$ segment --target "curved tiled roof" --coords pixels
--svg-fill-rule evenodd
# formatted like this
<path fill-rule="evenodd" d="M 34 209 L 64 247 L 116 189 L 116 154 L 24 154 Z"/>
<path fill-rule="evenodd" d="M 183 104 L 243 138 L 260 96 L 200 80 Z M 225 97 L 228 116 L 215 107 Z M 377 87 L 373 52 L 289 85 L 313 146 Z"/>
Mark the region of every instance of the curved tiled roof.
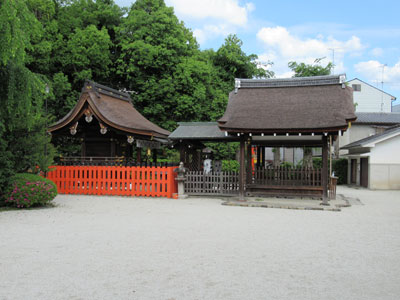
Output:
<path fill-rule="evenodd" d="M 82 91 L 79 101 L 71 111 L 64 117 L 48 128 L 49 132 L 59 130 L 74 123 L 81 117 L 86 106 L 89 106 L 97 118 L 105 124 L 111 127 L 127 133 L 167 138 L 170 132 L 161 128 L 148 120 L 143 116 L 133 107 L 128 94 L 106 87 L 90 81 L 87 81 Z"/>

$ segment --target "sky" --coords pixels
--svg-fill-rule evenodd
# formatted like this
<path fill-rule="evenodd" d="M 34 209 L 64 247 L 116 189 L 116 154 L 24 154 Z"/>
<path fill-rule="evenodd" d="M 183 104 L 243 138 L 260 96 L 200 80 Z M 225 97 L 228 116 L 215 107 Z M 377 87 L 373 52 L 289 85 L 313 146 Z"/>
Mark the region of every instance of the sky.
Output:
<path fill-rule="evenodd" d="M 383 91 L 400 99 L 400 1 L 392 0 L 371 1 L 367 0 L 360 1 L 284 0 L 277 1 L 261 0 L 165 0 L 167 5 L 173 7 L 177 17 L 184 22 L 186 27 L 191 29 L 202 49 L 218 49 L 224 42 L 225 37 L 229 34 L 236 34 L 243 42 L 242 50 L 247 54 L 257 54 L 261 64 L 274 71 L 276 77 L 289 77 L 293 75 L 287 65 L 291 61 L 312 63 L 318 58 L 323 58 L 321 62 L 322 66 L 334 61 L 334 74 L 346 73 L 348 80 L 358 78 L 381 89 L 383 80 Z M 128 7 L 135 1 L 131 0 L 114 0 L 118 5 Z M 394 104 L 400 104 L 399 99 Z"/>

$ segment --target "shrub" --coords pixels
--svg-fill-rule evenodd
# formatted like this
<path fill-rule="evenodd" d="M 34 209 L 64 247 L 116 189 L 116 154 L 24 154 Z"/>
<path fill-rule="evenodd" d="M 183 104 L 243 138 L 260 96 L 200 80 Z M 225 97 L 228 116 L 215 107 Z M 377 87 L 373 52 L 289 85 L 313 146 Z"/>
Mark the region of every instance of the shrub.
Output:
<path fill-rule="evenodd" d="M 332 169 L 335 174 L 336 177 L 338 177 L 338 184 L 347 184 L 347 174 L 348 160 L 344 158 L 340 159 L 337 159 L 332 161 Z"/>
<path fill-rule="evenodd" d="M 227 172 L 239 172 L 239 162 L 235 160 L 222 160 L 222 171 Z"/>
<path fill-rule="evenodd" d="M 7 191 L 5 200 L 6 204 L 20 208 L 24 208 L 38 206 L 42 206 L 46 205 L 56 197 L 57 193 L 57 189 L 54 183 L 51 181 L 38 175 L 25 173 L 23 173 L 14 175 L 11 179 L 11 185 Z"/>
<path fill-rule="evenodd" d="M 287 168 L 293 168 L 294 166 L 294 164 L 293 163 L 284 161 L 285 162 L 281 162 L 280 167 Z"/>

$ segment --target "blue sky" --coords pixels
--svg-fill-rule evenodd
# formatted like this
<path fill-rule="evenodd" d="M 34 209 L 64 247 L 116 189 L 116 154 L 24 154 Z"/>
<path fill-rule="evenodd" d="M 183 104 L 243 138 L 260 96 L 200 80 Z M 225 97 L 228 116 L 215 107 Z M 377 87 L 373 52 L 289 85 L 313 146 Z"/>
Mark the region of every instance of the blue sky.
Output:
<path fill-rule="evenodd" d="M 335 74 L 346 73 L 348 80 L 356 77 L 375 86 L 380 88 L 383 74 L 384 90 L 396 97 L 400 98 L 400 2 L 383 0 L 379 1 L 327 1 L 305 0 L 301 1 L 223 0 L 165 0 L 166 4 L 173 7 L 176 15 L 192 30 L 202 49 L 212 48 L 217 49 L 222 45 L 226 36 L 234 32 L 243 42 L 243 50 L 248 54 L 258 54 L 261 64 L 274 63 L 269 68 L 273 70 L 277 77 L 290 77 L 291 73 L 287 66 L 288 61 L 312 63 L 315 59 L 324 57 L 322 65 L 332 61 L 334 52 Z M 119 6 L 130 6 L 133 0 L 115 0 Z M 400 99 L 395 103 L 400 104 Z"/>

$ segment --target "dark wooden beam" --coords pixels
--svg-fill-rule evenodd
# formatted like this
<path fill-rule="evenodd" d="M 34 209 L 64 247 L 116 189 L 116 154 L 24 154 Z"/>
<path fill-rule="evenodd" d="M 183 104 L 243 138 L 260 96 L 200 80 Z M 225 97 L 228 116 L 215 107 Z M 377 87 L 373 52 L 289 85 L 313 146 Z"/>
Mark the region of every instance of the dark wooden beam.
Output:
<path fill-rule="evenodd" d="M 321 204 L 325 205 L 329 205 L 328 198 L 328 178 L 329 180 L 328 173 L 328 138 L 324 135 L 322 141 L 323 142 L 322 147 L 322 175 L 321 173 L 322 178 L 321 178 L 323 190 L 323 200 Z"/>
<path fill-rule="evenodd" d="M 269 140 L 271 141 L 253 141 L 253 145 L 268 147 L 274 148 L 277 147 L 301 147 L 305 146 L 310 147 L 321 147 L 323 142 L 319 141 L 273 141 Z"/>
<path fill-rule="evenodd" d="M 251 142 L 249 139 L 247 146 L 247 168 L 246 172 L 247 172 L 246 180 L 246 184 L 248 184 L 252 183 L 252 149 Z"/>
<path fill-rule="evenodd" d="M 241 135 L 240 144 L 239 163 L 240 163 L 239 176 L 239 199 L 240 201 L 244 201 L 244 196 L 245 190 L 244 188 L 246 175 L 245 160 L 245 137 Z"/>
<path fill-rule="evenodd" d="M 258 169 L 261 165 L 261 148 L 263 147 L 259 146 L 257 148 L 257 167 Z"/>

